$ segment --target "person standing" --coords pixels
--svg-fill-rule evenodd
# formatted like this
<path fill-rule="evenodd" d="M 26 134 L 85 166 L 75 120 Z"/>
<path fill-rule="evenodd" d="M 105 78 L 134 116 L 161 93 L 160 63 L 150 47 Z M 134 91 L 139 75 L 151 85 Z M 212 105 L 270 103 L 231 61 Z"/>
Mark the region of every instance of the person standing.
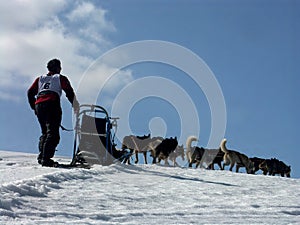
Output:
<path fill-rule="evenodd" d="M 53 167 L 56 163 L 50 158 L 54 157 L 55 151 L 60 139 L 59 129 L 61 124 L 62 116 L 62 111 L 60 101 L 62 90 L 65 92 L 67 98 L 72 105 L 75 114 L 79 112 L 79 104 L 77 100 L 73 89 L 67 77 L 60 74 L 62 68 L 60 60 L 56 59 L 52 59 L 47 63 L 48 73 L 44 75 L 37 77 L 27 92 L 28 99 L 30 106 L 37 116 L 41 129 L 42 134 L 39 139 L 39 154 L 37 158 L 39 164 L 43 166 Z"/>

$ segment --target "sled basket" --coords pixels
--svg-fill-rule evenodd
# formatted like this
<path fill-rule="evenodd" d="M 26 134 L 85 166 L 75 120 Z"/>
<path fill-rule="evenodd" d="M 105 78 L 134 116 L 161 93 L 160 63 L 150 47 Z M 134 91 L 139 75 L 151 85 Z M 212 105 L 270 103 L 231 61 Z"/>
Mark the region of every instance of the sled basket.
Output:
<path fill-rule="evenodd" d="M 113 151 L 114 146 L 112 134 L 112 128 L 113 126 L 110 120 L 111 119 L 108 114 L 106 110 L 102 107 L 97 105 L 91 105 L 85 104 L 80 106 L 79 114 L 76 119 L 75 134 L 74 142 L 73 157 L 71 165 L 75 165 L 79 163 L 84 164 L 92 165 L 94 164 L 109 165 L 114 162 Z"/>

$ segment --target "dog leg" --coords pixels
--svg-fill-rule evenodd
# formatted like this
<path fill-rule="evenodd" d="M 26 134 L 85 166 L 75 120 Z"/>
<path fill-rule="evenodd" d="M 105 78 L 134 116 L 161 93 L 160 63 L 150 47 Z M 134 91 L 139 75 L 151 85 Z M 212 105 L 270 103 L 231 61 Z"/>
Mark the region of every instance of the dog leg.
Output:
<path fill-rule="evenodd" d="M 223 169 L 221 170 L 224 170 L 226 168 L 224 167 L 231 164 L 231 160 L 230 162 L 228 155 L 227 156 L 226 152 L 223 158 L 223 162 L 224 160 L 223 165 Z"/>
<path fill-rule="evenodd" d="M 223 165 L 222 170 L 225 170 L 225 166 L 230 165 L 230 161 L 229 160 L 225 160 L 225 159 L 224 157 L 224 161 Z"/>
<path fill-rule="evenodd" d="M 234 166 L 234 162 L 232 162 L 231 161 L 229 170 L 232 171 L 232 170 Z"/>
<path fill-rule="evenodd" d="M 135 164 L 137 164 L 139 160 L 138 159 L 138 151 L 135 151 L 136 161 L 135 159 Z"/>
<path fill-rule="evenodd" d="M 214 164 L 213 162 L 210 166 L 211 171 L 212 170 L 215 170 L 214 165 Z"/>
<path fill-rule="evenodd" d="M 147 152 L 143 152 L 145 164 L 147 164 Z"/>
<path fill-rule="evenodd" d="M 156 157 L 154 155 L 153 158 L 152 164 L 156 164 Z"/>
<path fill-rule="evenodd" d="M 222 166 L 221 162 L 219 162 L 217 163 L 220 169 L 222 170 Z"/>
<path fill-rule="evenodd" d="M 239 167 L 240 168 L 237 164 L 236 167 L 236 173 L 240 172 L 239 171 Z"/>
<path fill-rule="evenodd" d="M 225 170 L 225 168 L 226 164 L 224 162 L 223 165 L 221 169 L 221 170 Z"/>
<path fill-rule="evenodd" d="M 167 157 L 165 160 L 165 165 L 168 165 L 169 167 L 169 163 Z"/>

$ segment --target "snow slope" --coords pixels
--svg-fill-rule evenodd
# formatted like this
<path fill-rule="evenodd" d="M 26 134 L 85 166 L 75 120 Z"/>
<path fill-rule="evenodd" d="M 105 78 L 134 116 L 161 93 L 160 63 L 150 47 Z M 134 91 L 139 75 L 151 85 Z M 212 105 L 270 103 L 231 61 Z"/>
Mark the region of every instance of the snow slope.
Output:
<path fill-rule="evenodd" d="M 36 155 L 21 153 L 0 151 L 0 224 L 124 224 L 281 224 L 300 224 L 300 179 L 252 175 L 217 170 L 213 171 L 198 169 L 193 169 L 155 165 L 146 165 L 130 166 L 126 165 L 96 166 L 91 169 L 65 169 L 40 167 L 36 162 Z M 63 162 L 67 159 L 58 159 Z"/>

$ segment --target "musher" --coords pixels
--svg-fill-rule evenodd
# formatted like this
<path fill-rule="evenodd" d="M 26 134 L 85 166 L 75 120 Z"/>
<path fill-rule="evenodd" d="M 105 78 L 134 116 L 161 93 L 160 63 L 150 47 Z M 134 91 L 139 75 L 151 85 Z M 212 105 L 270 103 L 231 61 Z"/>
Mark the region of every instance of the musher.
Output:
<path fill-rule="evenodd" d="M 29 104 L 36 114 L 41 127 L 42 134 L 39 139 L 39 147 L 38 163 L 44 166 L 51 167 L 55 166 L 55 162 L 51 158 L 54 156 L 56 148 L 60 140 L 59 130 L 62 118 L 62 111 L 60 103 L 60 99 L 63 89 L 67 98 L 73 107 L 74 113 L 78 113 L 79 108 L 79 104 L 77 100 L 73 89 L 67 77 L 60 74 L 62 68 L 60 60 L 56 59 L 52 59 L 47 63 L 48 73 L 36 78 L 27 93 Z"/>

